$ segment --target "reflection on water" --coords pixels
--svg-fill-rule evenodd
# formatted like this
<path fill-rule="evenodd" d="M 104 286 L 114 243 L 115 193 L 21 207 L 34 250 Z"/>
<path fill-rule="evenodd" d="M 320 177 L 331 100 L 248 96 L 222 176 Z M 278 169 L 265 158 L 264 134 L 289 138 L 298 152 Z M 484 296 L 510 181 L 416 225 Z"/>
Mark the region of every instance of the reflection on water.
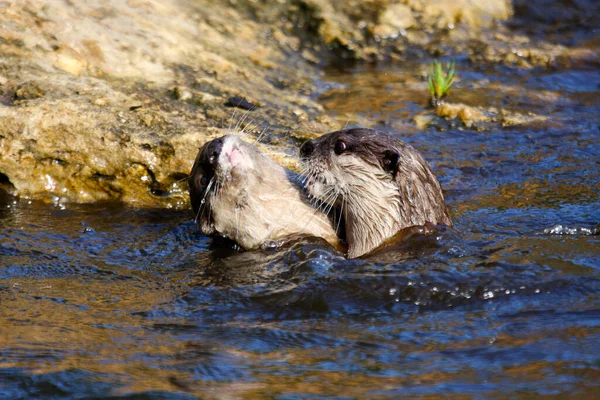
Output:
<path fill-rule="evenodd" d="M 189 212 L 134 210 L 111 204 L 59 208 L 0 194 L 0 398 L 64 397 L 69 398 L 116 396 L 145 393 L 148 398 L 264 398 L 349 397 L 353 398 L 444 397 L 522 397 L 575 394 L 587 399 L 598 394 L 600 377 L 600 235 L 596 235 L 600 218 L 600 95 L 588 85 L 599 85 L 598 70 L 512 72 L 508 70 L 470 71 L 465 65 L 453 96 L 464 103 L 519 109 L 549 116 L 549 120 L 527 127 L 500 128 L 479 132 L 452 125 L 418 131 L 411 121 L 428 106 L 421 87 L 411 77 L 419 66 L 405 65 L 400 68 L 333 73 L 327 78 L 338 83 L 322 99 L 332 115 L 359 114 L 413 144 L 431 162 L 445 189 L 457 230 L 413 239 L 402 258 L 391 256 L 348 261 L 320 241 L 304 240 L 280 249 L 244 253 L 212 244 L 198 233 Z"/>

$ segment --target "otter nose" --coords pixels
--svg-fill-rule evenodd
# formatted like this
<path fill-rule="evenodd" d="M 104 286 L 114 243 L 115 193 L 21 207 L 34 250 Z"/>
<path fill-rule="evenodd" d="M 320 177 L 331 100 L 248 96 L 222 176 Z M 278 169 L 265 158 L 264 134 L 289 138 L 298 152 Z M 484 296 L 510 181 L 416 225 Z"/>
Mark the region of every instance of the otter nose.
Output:
<path fill-rule="evenodd" d="M 310 156 L 313 152 L 315 147 L 312 141 L 307 141 L 301 146 L 300 151 L 300 157 L 302 158 L 306 158 Z"/>
<path fill-rule="evenodd" d="M 207 153 L 209 157 L 209 161 L 211 165 L 215 166 L 218 162 L 218 158 L 222 150 L 223 146 L 223 141 L 221 138 L 217 138 L 208 144 L 207 149 Z"/>

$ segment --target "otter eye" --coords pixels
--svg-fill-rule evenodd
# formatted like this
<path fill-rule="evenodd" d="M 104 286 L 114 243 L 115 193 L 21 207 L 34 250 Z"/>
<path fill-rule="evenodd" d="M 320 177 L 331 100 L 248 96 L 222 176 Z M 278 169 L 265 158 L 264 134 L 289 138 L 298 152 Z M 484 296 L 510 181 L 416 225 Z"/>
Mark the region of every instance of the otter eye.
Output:
<path fill-rule="evenodd" d="M 341 155 L 347 148 L 347 147 L 346 143 L 342 140 L 337 140 L 334 146 L 334 151 L 336 155 Z"/>

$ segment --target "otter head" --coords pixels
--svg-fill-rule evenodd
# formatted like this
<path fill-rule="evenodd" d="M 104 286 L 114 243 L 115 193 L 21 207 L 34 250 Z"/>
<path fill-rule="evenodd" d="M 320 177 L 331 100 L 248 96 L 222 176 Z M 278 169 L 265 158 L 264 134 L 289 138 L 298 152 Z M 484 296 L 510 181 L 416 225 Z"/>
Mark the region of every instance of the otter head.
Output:
<path fill-rule="evenodd" d="M 403 229 L 428 223 L 452 225 L 446 208 L 440 184 L 427 163 L 413 147 L 400 140 L 371 129 L 358 128 L 333 132 L 307 142 L 300 148 L 300 160 L 306 176 L 308 191 L 323 202 L 340 206 L 345 222 L 349 257 L 358 257 L 375 249 Z"/>
<path fill-rule="evenodd" d="M 191 204 L 197 220 L 203 233 L 209 235 L 215 233 L 216 229 L 215 224 L 219 219 L 219 214 L 224 207 L 243 208 L 248 194 L 245 190 L 261 175 L 260 164 L 255 161 L 264 157 L 256 148 L 240 140 L 237 136 L 227 135 L 208 142 L 200 149 L 192 169 L 188 182 Z"/>

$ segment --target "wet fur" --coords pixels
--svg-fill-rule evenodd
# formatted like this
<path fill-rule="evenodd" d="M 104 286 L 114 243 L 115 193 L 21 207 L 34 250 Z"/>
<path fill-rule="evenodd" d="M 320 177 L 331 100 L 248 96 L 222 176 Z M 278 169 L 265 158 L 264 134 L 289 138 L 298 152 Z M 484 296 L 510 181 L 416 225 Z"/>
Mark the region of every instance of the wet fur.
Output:
<path fill-rule="evenodd" d="M 303 145 L 301 152 L 301 162 L 309 191 L 320 200 L 340 206 L 345 220 L 348 257 L 355 258 L 372 251 L 403 229 L 428 223 L 452 226 L 439 182 L 428 164 L 413 147 L 402 141 L 371 129 L 358 128 L 332 132 Z M 347 147 L 339 156 L 334 151 L 337 141 L 343 141 Z"/>
<path fill-rule="evenodd" d="M 188 182 L 192 206 L 203 233 L 207 235 L 219 235 L 234 240 L 244 249 L 255 249 L 264 245 L 303 235 L 322 237 L 334 246 L 340 243 L 330 220 L 322 211 L 312 207 L 306 195 L 298 184 L 299 180 L 297 175 L 279 165 L 262 153 L 253 145 L 245 142 L 236 136 L 228 135 L 220 139 L 229 146 L 234 146 L 241 152 L 242 162 L 234 168 L 230 168 L 226 159 L 220 159 L 215 168 L 210 162 L 209 142 L 200 150 L 195 162 Z M 223 151 L 218 157 L 226 157 Z"/>

